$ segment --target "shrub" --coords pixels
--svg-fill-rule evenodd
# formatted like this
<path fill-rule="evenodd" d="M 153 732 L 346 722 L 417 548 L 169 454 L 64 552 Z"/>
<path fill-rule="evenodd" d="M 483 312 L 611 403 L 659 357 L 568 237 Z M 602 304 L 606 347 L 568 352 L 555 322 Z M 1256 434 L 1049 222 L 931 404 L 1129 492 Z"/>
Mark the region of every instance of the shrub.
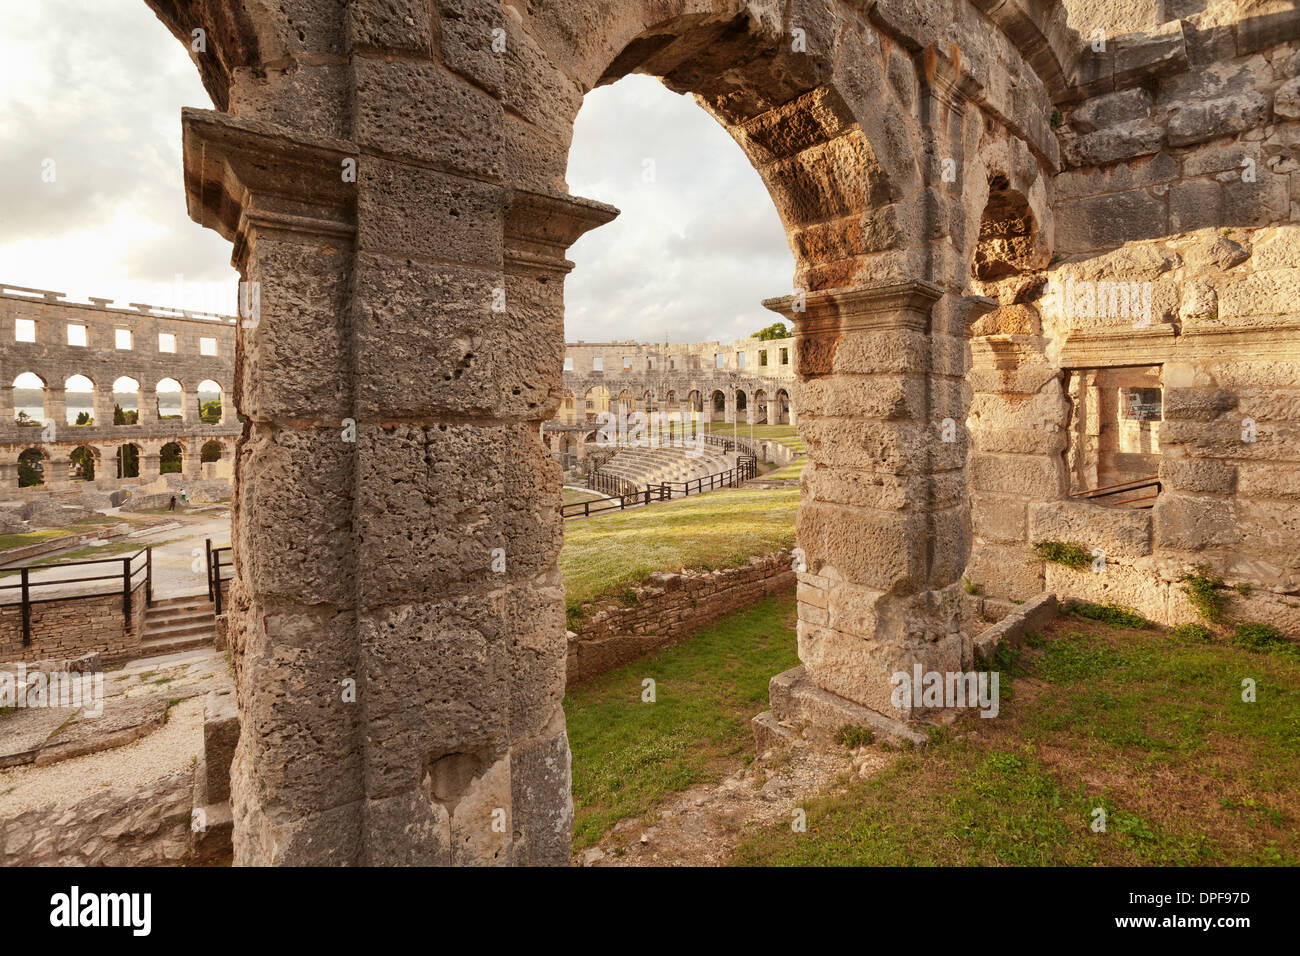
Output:
<path fill-rule="evenodd" d="M 966 578 L 963 578 L 963 588 L 968 595 L 977 596 L 982 595 L 982 587 Z"/>
<path fill-rule="evenodd" d="M 1069 601 L 1063 610 L 1067 613 L 1113 626 L 1125 628 L 1146 628 L 1152 626 L 1151 622 L 1136 613 L 1133 609 L 1110 603 L 1102 605 L 1079 601 Z"/>
<path fill-rule="evenodd" d="M 1172 628 L 1171 634 L 1177 642 L 1187 644 L 1208 643 L 1213 641 L 1213 633 L 1205 625 L 1197 623 L 1183 623 Z"/>
<path fill-rule="evenodd" d="M 1084 570 L 1091 567 L 1092 556 L 1089 550 L 1081 544 L 1070 542 L 1047 541 L 1038 543 L 1035 547 L 1035 551 L 1042 560 L 1063 565 L 1078 570 Z"/>
<path fill-rule="evenodd" d="M 1258 622 L 1246 622 L 1237 626 L 1232 635 L 1232 642 L 1235 646 L 1253 651 L 1265 653 L 1273 651 L 1282 651 L 1293 652 L 1297 650 L 1295 646 L 1283 636 L 1276 627 Z"/>
<path fill-rule="evenodd" d="M 871 730 L 858 726 L 846 725 L 839 730 L 835 738 L 838 743 L 847 748 L 852 749 L 873 743 L 873 734 Z"/>

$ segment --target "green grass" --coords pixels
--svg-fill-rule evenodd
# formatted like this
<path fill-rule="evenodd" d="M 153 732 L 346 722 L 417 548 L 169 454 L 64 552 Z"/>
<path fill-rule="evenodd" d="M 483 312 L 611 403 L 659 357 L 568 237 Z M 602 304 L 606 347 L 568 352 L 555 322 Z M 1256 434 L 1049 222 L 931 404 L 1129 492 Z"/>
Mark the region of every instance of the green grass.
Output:
<path fill-rule="evenodd" d="M 602 499 L 604 496 L 596 492 L 564 487 L 562 489 L 562 504 L 566 505 Z"/>
<path fill-rule="evenodd" d="M 792 425 L 754 425 L 753 430 L 754 439 L 764 439 L 776 441 L 796 451 L 801 452 L 805 451 L 805 446 L 797 434 L 796 427 Z M 747 438 L 749 434 L 748 426 L 741 425 L 741 436 Z"/>
<path fill-rule="evenodd" d="M 795 602 L 793 592 L 774 596 L 731 615 L 682 644 L 651 654 L 568 692 L 564 703 L 572 756 L 575 851 L 600 840 L 619 819 L 648 816 L 668 796 L 702 782 L 719 779 L 755 753 L 750 719 L 767 707 L 769 678 L 798 664 L 794 631 Z M 644 678 L 655 680 L 655 703 L 642 702 Z"/>
<path fill-rule="evenodd" d="M 579 622 L 581 604 L 619 595 L 657 571 L 675 571 L 684 568 L 717 569 L 745 564 L 749 557 L 793 547 L 798 487 L 787 489 L 725 489 L 698 496 L 567 523 L 559 564 L 563 576 L 570 627 Z"/>
<path fill-rule="evenodd" d="M 842 795 L 807 802 L 808 833 L 792 833 L 788 825 L 757 829 L 739 850 L 739 863 L 769 865 L 1300 865 L 1300 660 L 1287 654 L 1258 653 L 1224 643 L 1189 643 L 1168 631 L 1111 627 L 1062 618 L 1051 624 L 1040 649 L 1024 651 L 1001 677 L 1004 697 L 999 718 L 967 716 L 930 746 L 901 754 L 889 768 L 872 779 L 853 782 Z M 1242 702 L 1242 679 L 1256 680 L 1257 702 Z M 1095 807 L 1106 810 L 1106 833 L 1091 831 Z"/>
<path fill-rule="evenodd" d="M 1035 550 L 1041 560 L 1060 564 L 1078 570 L 1090 569 L 1093 558 L 1090 551 L 1083 545 L 1071 542 L 1046 541 L 1035 544 Z"/>
<path fill-rule="evenodd" d="M 798 480 L 808 462 L 808 457 L 801 457 L 792 462 L 791 464 L 762 476 L 767 479 Z"/>
<path fill-rule="evenodd" d="M 75 524 L 62 528 L 45 529 L 29 532 L 9 534 L 0 534 L 0 551 L 16 548 L 40 542 L 51 538 L 94 531 L 105 526 L 121 522 L 122 518 L 106 515 L 94 521 Z"/>

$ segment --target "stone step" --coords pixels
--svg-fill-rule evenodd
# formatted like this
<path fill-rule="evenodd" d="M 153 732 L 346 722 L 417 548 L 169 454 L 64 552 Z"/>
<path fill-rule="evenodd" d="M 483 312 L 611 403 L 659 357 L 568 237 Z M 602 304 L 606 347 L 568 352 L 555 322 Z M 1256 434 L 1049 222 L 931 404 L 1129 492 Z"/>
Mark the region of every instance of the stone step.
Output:
<path fill-rule="evenodd" d="M 191 634 L 215 634 L 215 619 L 188 621 L 172 624 L 154 625 L 147 621 L 142 632 L 142 640 L 147 641 L 162 639 Z"/>
<path fill-rule="evenodd" d="M 155 657 L 203 648 L 210 648 L 214 645 L 215 637 L 215 631 L 208 634 L 190 634 L 167 638 L 143 640 L 137 652 L 138 658 Z"/>

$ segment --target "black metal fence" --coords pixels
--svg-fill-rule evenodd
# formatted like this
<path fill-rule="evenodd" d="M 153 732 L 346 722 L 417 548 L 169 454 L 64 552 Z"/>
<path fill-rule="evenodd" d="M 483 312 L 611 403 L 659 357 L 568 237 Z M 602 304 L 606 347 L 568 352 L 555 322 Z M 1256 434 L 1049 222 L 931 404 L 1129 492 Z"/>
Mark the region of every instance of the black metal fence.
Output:
<path fill-rule="evenodd" d="M 146 547 L 128 556 L 62 563 L 40 564 L 5 570 L 11 574 L 17 572 L 17 583 L 0 584 L 0 604 L 21 604 L 22 646 L 30 646 L 32 642 L 31 610 L 33 606 L 56 601 L 80 600 L 117 595 L 122 595 L 125 626 L 129 631 L 135 610 L 134 592 L 143 586 L 146 606 L 152 601 L 152 547 Z M 70 571 L 82 568 L 89 568 L 107 572 L 87 576 L 32 579 L 32 572 L 51 570 Z M 46 597 L 39 596 L 47 589 L 72 584 L 81 584 L 102 581 L 114 584 L 97 585 L 94 590 L 72 594 L 56 594 Z M 11 591 L 18 591 L 17 600 L 9 600 Z"/>
<path fill-rule="evenodd" d="M 222 604 L 221 581 L 230 580 L 234 573 L 231 546 L 212 548 L 211 539 L 206 539 L 205 546 L 207 561 L 207 577 L 208 597 L 214 604 L 214 613 L 218 615 L 222 614 Z"/>
<path fill-rule="evenodd" d="M 611 497 L 561 505 L 561 517 L 587 517 L 616 510 L 621 510 L 703 493 L 725 487 L 739 487 L 741 483 L 754 477 L 757 472 L 757 459 L 753 456 L 740 456 L 734 469 L 682 482 L 661 482 L 642 488 L 625 479 L 596 473 L 595 479 L 612 479 L 607 487 L 624 489 L 620 491 L 607 492 Z"/>

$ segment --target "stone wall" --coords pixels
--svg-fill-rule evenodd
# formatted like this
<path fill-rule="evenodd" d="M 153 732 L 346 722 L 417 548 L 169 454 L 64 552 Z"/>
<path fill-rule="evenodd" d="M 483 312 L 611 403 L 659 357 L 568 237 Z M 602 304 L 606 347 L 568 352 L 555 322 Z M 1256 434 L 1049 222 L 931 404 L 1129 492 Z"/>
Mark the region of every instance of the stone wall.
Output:
<path fill-rule="evenodd" d="M 77 657 L 97 651 L 107 665 L 127 660 L 140 645 L 145 609 L 145 590 L 142 582 L 132 592 L 132 619 L 130 628 L 126 627 L 122 594 L 34 601 L 30 607 L 31 644 L 25 647 L 22 642 L 22 611 L 20 603 L 0 605 L 0 660 L 26 661 Z M 17 578 L 9 577 L 5 583 L 13 583 Z"/>
<path fill-rule="evenodd" d="M 577 632 L 568 632 L 567 686 L 572 687 L 651 651 L 676 644 L 721 617 L 796 584 L 790 552 L 783 552 L 750 559 L 748 566 L 710 571 L 686 570 L 679 573 L 656 573 L 647 585 L 634 588 L 637 600 L 629 606 L 607 602 L 592 611 Z"/>
<path fill-rule="evenodd" d="M 96 298 L 87 303 L 68 301 L 61 293 L 0 285 L 0 498 L 14 498 L 137 487 L 170 478 L 193 481 L 206 477 L 228 481 L 232 476 L 233 446 L 240 429 L 233 405 L 235 318 L 161 308 L 140 303 L 128 308 L 112 307 L 111 300 Z M 42 420 L 53 425 L 39 427 L 15 425 L 14 381 L 27 372 L 44 381 Z M 124 376 L 138 381 L 138 425 L 113 425 L 114 382 Z M 67 381 L 75 375 L 89 379 L 94 388 L 89 407 L 94 424 L 69 424 Z M 31 448 L 42 452 L 45 484 L 18 487 L 17 456 Z M 159 418 L 157 385 L 164 379 L 171 379 L 182 385 L 181 419 Z M 201 422 L 198 385 L 208 380 L 220 387 L 223 417 L 220 423 Z M 117 478 L 116 456 L 121 445 L 134 444 L 139 451 L 138 478 Z M 77 479 L 69 456 L 79 447 L 89 448 L 95 459 L 94 481 Z M 168 443 L 180 445 L 182 473 L 160 475 L 159 451 Z M 221 446 L 220 461 L 201 463 L 202 447 L 211 441 Z M 18 321 L 34 323 L 35 341 L 19 341 L 16 329 Z M 85 345 L 69 344 L 68 327 L 84 328 Z M 175 352 L 160 351 L 160 333 L 174 337 Z M 131 334 L 131 349 L 117 348 L 118 330 Z M 201 340 L 210 340 L 215 354 L 202 355 Z"/>
<path fill-rule="evenodd" d="M 1050 265 L 1017 263 L 1005 254 L 1006 274 L 975 287 L 996 300 L 996 308 L 972 327 L 969 483 L 975 541 L 966 576 L 990 595 L 1022 600 L 1044 588 L 1061 596 L 1128 604 L 1160 624 L 1197 619 L 1179 582 L 1199 566 L 1250 593 L 1230 600 L 1233 616 L 1272 623 L 1300 639 L 1300 267 L 1300 46 L 1294 40 L 1300 16 L 1293 5 L 1234 22 L 1211 10 L 1160 25 L 1143 55 L 1130 61 L 1131 84 L 1080 84 L 1055 99 L 1064 167 L 1053 181 L 1055 222 L 1038 235 L 1056 254 Z M 1115 384 L 1160 386 L 1162 419 L 1151 424 L 1150 440 L 1117 468 L 1114 441 L 1098 417 L 1114 416 Z M 1162 484 L 1153 510 L 1133 512 L 1070 500 L 1069 494 L 1130 476 L 1150 465 Z M 1105 553 L 1099 570 L 1078 571 L 1038 559 L 1034 544 L 1068 540 Z M 1257 29 L 1256 16 L 1274 29 Z"/>

